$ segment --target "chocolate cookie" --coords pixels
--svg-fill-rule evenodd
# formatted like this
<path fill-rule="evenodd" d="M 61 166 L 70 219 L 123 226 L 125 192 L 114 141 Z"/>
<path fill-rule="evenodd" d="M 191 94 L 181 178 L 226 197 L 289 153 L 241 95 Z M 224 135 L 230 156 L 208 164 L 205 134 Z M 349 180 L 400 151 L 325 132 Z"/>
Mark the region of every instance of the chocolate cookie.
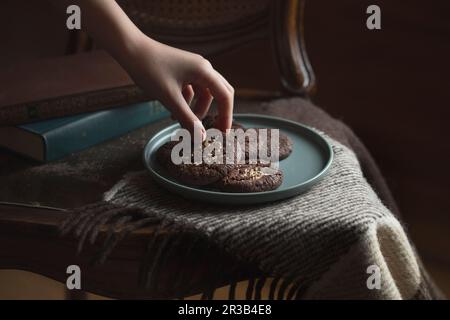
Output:
<path fill-rule="evenodd" d="M 217 120 L 217 115 L 213 115 L 209 114 L 202 120 L 202 122 L 206 130 L 211 128 L 215 128 L 216 118 Z M 234 121 L 233 120 L 231 127 L 231 129 L 236 129 L 240 128 L 243 129 L 243 126 L 240 124 Z"/>
<path fill-rule="evenodd" d="M 283 175 L 281 171 L 270 167 L 265 167 L 257 165 L 242 165 L 233 169 L 224 177 L 216 183 L 216 187 L 223 191 L 240 193 L 249 192 L 260 192 L 273 190 L 278 188 L 281 184 L 283 180 Z"/>
<path fill-rule="evenodd" d="M 232 165 L 218 165 L 196 164 L 185 164 L 175 165 L 171 163 L 166 166 L 167 169 L 172 176 L 181 182 L 185 183 L 189 185 L 198 186 L 203 186 L 211 184 L 219 180 L 225 176 L 234 166 Z"/>
<path fill-rule="evenodd" d="M 228 172 L 236 167 L 236 164 L 226 164 L 226 148 L 221 152 L 224 157 L 221 164 L 217 163 L 208 164 L 203 162 L 199 163 L 194 163 L 194 156 L 192 152 L 191 157 L 191 163 L 173 164 L 171 157 L 172 150 L 175 145 L 179 143 L 178 141 L 171 141 L 161 146 L 156 153 L 156 159 L 172 176 L 181 182 L 191 185 L 202 186 L 214 183 L 224 177 Z M 235 163 L 241 156 L 240 149 L 235 149 Z M 207 144 L 203 143 L 203 151 Z"/>
<path fill-rule="evenodd" d="M 279 160 L 281 160 L 285 159 L 292 153 L 293 149 L 293 143 L 291 139 L 287 135 L 280 132 L 279 137 Z M 270 151 L 270 146 L 269 149 Z"/>
<path fill-rule="evenodd" d="M 279 132 L 279 159 L 280 161 L 287 158 L 292 152 L 293 148 L 293 143 L 291 139 L 285 134 Z M 248 161 L 250 157 L 251 151 L 257 156 L 259 161 L 259 154 L 258 149 L 259 143 L 256 144 L 250 144 L 247 138 L 245 144 L 245 159 Z M 271 154 L 271 135 L 272 129 L 267 129 L 267 154 L 269 158 Z M 257 141 L 259 142 L 259 131 L 262 128 L 255 128 L 257 136 Z"/>

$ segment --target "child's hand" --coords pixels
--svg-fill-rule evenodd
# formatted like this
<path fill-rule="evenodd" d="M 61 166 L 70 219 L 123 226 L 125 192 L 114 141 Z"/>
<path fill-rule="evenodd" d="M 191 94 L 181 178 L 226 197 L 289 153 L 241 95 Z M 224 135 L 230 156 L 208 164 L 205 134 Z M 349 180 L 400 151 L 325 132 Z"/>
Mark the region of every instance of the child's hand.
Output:
<path fill-rule="evenodd" d="M 150 98 L 158 99 L 172 111 L 172 116 L 178 120 L 183 127 L 193 132 L 196 125 L 204 132 L 204 128 L 200 121 L 207 112 L 213 99 L 217 100 L 219 115 L 216 125 L 222 130 L 229 129 L 232 121 L 234 90 L 226 80 L 201 56 L 161 44 L 144 35 L 127 16 L 115 1 L 89 0 L 51 0 L 58 8 L 64 9 L 70 4 L 75 4 L 81 7 L 83 15 L 82 28 L 87 30 L 91 36 L 113 55 L 116 59 L 126 70 L 138 85 L 142 87 L 148 94 Z M 192 111 L 189 105 L 195 95 L 197 101 Z"/>
<path fill-rule="evenodd" d="M 218 128 L 224 131 L 230 128 L 232 120 L 233 109 L 234 89 L 211 65 L 208 61 L 199 55 L 188 52 L 168 46 L 153 40 L 143 35 L 141 39 L 133 49 L 126 67 L 130 74 L 138 85 L 146 91 L 150 97 L 160 100 L 171 112 L 173 117 L 180 122 L 183 127 L 193 132 L 196 123 L 204 134 L 204 128 L 200 121 L 207 113 L 213 99 L 217 100 L 218 111 L 217 124 Z M 196 102 L 192 109 L 189 105 L 195 96 Z"/>

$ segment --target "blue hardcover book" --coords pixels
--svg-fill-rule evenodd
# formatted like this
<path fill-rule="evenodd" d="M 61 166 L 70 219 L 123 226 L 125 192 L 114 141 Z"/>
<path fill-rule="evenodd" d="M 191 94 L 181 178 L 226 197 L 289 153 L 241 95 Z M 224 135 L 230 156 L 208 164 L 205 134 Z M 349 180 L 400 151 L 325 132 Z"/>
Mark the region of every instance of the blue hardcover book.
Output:
<path fill-rule="evenodd" d="M 72 153 L 80 151 L 110 139 L 118 137 L 138 128 L 168 116 L 169 112 L 157 101 L 150 101 L 113 109 L 48 120 L 17 126 L 0 128 L 0 147 L 4 147 L 42 162 L 46 162 L 60 159 Z"/>

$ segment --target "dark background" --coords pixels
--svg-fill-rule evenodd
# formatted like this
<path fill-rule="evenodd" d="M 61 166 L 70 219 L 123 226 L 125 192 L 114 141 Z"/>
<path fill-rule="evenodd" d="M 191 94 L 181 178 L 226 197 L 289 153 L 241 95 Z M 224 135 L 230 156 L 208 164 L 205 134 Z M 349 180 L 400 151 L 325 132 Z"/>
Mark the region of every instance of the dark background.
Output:
<path fill-rule="evenodd" d="M 450 296 L 450 166 L 449 120 L 450 112 L 450 18 L 450 2 L 446 0 L 363 1 L 359 0 L 307 0 L 305 21 L 307 50 L 318 80 L 318 90 L 313 99 L 315 103 L 350 126 L 369 148 L 382 170 L 400 207 L 405 225 L 428 268 L 444 291 Z M 0 73 L 2 65 L 21 60 L 56 56 L 65 54 L 67 38 L 64 15 L 57 15 L 43 1 L 3 0 L 0 6 Z M 236 86 L 249 86 L 269 88 L 277 85 L 274 65 L 267 64 L 270 48 L 267 43 L 257 42 L 243 47 L 241 51 L 232 52 L 213 59 L 213 64 Z M 378 4 L 382 11 L 382 30 L 371 31 L 366 28 L 366 7 L 371 4 Z"/>
<path fill-rule="evenodd" d="M 450 263 L 450 185 L 450 145 L 449 141 L 450 99 L 450 20 L 448 16 L 450 9 L 450 2 L 438 0 L 424 1 L 411 0 L 405 1 L 330 1 L 316 0 L 308 2 L 306 19 L 308 52 L 318 79 L 318 93 L 314 100 L 327 111 L 350 125 L 368 147 L 379 164 L 400 207 L 407 228 L 420 253 L 435 272 L 446 276 L 447 289 L 449 287 Z M 365 28 L 365 8 L 372 3 L 378 3 L 382 10 L 382 31 L 370 31 Z"/>

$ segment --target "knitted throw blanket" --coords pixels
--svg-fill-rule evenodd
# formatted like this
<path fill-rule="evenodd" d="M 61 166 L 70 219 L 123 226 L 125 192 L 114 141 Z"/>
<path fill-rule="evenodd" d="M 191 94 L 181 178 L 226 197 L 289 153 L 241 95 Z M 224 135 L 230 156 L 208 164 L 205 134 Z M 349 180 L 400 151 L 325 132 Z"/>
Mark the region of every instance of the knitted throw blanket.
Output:
<path fill-rule="evenodd" d="M 363 176 L 359 163 L 353 151 L 333 139 L 326 137 L 333 147 L 335 157 L 331 169 L 324 179 L 306 193 L 286 200 L 257 206 L 235 207 L 218 206 L 190 201 L 169 193 L 154 182 L 145 171 L 129 173 L 106 194 L 103 202 L 84 207 L 74 212 L 62 227 L 63 234 L 74 230 L 80 238 L 80 249 L 87 239 L 94 243 L 100 228 L 108 227 L 109 233 L 100 250 L 99 261 L 104 260 L 118 242 L 131 232 L 145 226 L 155 226 L 148 244 L 148 256 L 144 257 L 141 281 L 154 296 L 161 296 L 158 283 L 173 255 L 183 255 L 183 259 L 190 259 L 198 244 L 207 244 L 211 250 L 224 250 L 235 263 L 237 271 L 241 265 L 251 266 L 251 270 L 245 275 L 230 269 L 224 270 L 218 265 L 214 273 L 222 280 L 209 278 L 196 287 L 197 292 L 203 292 L 203 298 L 212 298 L 216 288 L 226 286 L 230 298 L 234 298 L 236 282 L 247 278 L 247 298 L 306 298 L 403 299 L 432 297 L 419 261 L 400 223 L 381 201 Z M 173 287 L 165 289 L 164 297 L 179 298 L 194 293 L 181 289 L 190 276 L 182 273 L 183 265 L 179 265 L 179 272 L 171 274 Z"/>

